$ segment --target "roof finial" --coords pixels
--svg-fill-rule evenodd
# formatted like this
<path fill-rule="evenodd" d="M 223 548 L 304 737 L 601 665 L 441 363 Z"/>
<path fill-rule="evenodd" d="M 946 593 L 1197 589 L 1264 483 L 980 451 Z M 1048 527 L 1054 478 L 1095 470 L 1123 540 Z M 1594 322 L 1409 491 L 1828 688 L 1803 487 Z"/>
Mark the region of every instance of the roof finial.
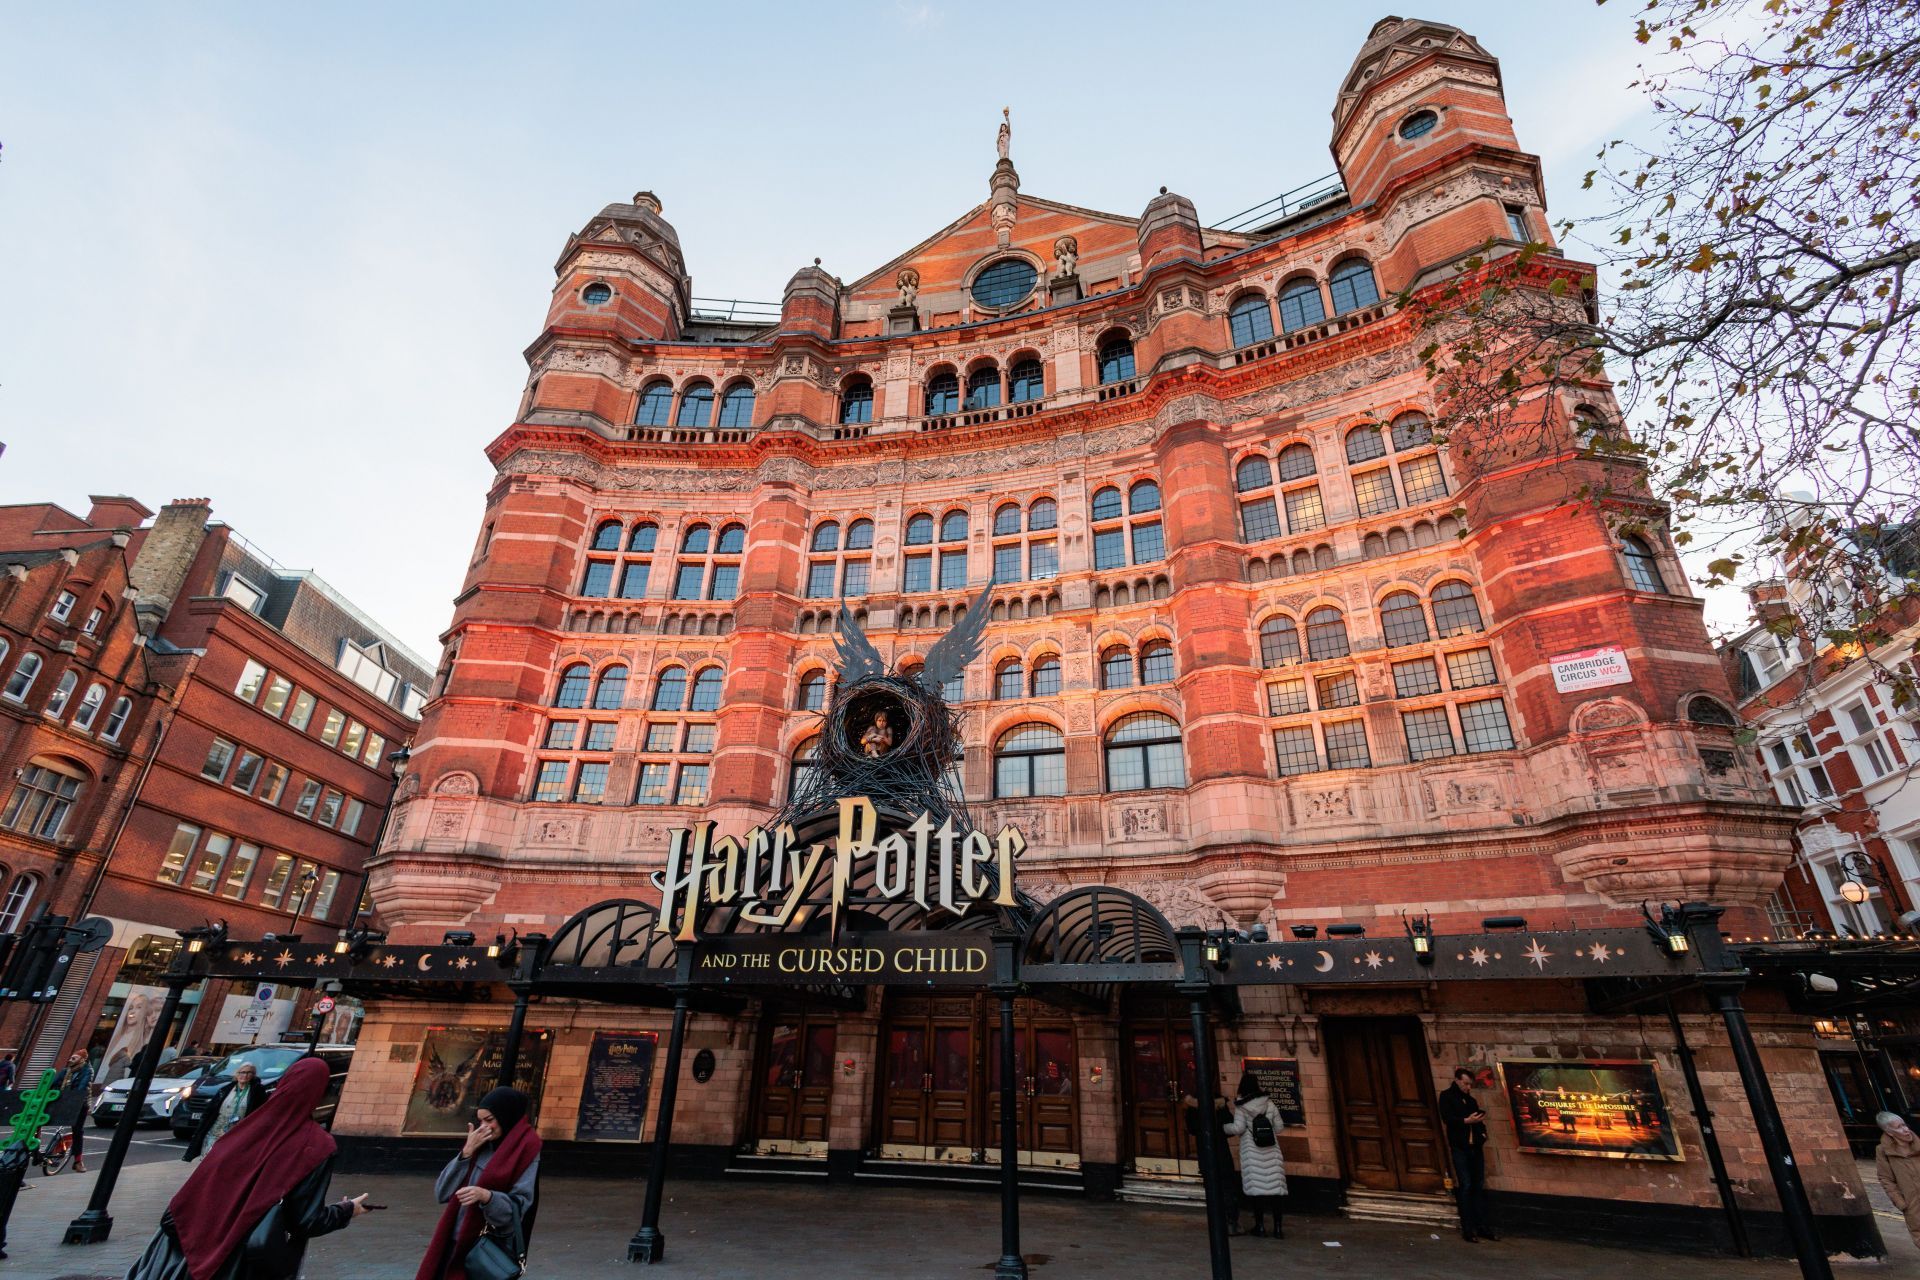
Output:
<path fill-rule="evenodd" d="M 1003 123 L 999 126 L 996 144 L 999 160 L 1009 160 L 1011 131 L 1010 126 L 1010 107 L 1003 107 Z"/>

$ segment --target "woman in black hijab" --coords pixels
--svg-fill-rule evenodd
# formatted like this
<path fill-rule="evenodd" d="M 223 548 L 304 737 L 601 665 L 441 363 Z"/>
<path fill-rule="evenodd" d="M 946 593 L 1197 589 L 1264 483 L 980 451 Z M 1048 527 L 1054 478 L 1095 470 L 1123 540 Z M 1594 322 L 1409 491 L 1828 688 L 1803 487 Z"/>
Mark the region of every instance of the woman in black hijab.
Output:
<path fill-rule="evenodd" d="M 483 1096 L 460 1153 L 443 1169 L 436 1182 L 436 1197 L 445 1207 L 415 1280 L 465 1280 L 464 1259 L 484 1229 L 509 1231 L 518 1218 L 524 1244 L 530 1240 L 535 1209 L 541 1141 L 526 1118 L 530 1105 L 527 1094 L 502 1086 Z"/>

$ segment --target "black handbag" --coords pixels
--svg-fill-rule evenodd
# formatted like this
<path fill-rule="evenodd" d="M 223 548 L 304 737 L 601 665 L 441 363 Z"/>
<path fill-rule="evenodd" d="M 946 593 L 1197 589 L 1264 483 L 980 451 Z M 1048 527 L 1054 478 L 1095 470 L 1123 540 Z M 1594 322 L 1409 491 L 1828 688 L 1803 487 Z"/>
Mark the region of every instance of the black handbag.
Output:
<path fill-rule="evenodd" d="M 467 1252 L 463 1264 L 468 1280 L 518 1280 L 524 1274 L 526 1249 L 518 1203 L 509 1197 L 512 1213 L 509 1226 L 503 1230 L 488 1226 Z"/>

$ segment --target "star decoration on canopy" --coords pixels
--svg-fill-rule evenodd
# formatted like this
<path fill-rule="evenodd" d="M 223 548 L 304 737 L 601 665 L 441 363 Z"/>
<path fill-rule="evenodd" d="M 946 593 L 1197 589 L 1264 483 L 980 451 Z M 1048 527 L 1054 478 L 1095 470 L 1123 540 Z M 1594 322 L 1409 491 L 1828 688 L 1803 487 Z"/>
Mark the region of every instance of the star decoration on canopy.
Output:
<path fill-rule="evenodd" d="M 283 969 L 290 965 L 294 960 L 294 956 L 290 949 L 283 949 L 281 953 L 274 958 L 276 965 Z"/>
<path fill-rule="evenodd" d="M 1377 970 L 1384 964 L 1383 958 L 1379 952 L 1371 950 L 1364 955 L 1364 962 L 1370 969 Z"/>
<path fill-rule="evenodd" d="M 458 970 L 464 971 L 471 966 L 473 962 L 468 958 L 464 956 L 459 956 L 454 963 L 454 967 Z"/>
<path fill-rule="evenodd" d="M 1596 962 L 1603 964 L 1615 953 L 1604 943 L 1596 942 L 1588 950 L 1588 955 Z"/>
<path fill-rule="evenodd" d="M 1553 953 L 1547 949 L 1536 939 L 1530 939 L 1528 948 L 1524 954 L 1525 959 L 1536 966 L 1536 970 L 1543 970 Z"/>
<path fill-rule="evenodd" d="M 391 969 L 398 966 L 400 962 L 399 958 L 391 954 L 386 954 L 381 956 L 377 963 L 384 969 Z"/>
<path fill-rule="evenodd" d="M 1489 954 L 1484 947 L 1476 946 L 1469 950 L 1467 957 L 1471 963 L 1477 967 L 1485 967 L 1489 962 Z"/>
<path fill-rule="evenodd" d="M 256 955 L 251 949 L 240 953 L 236 958 L 239 964 L 245 966 L 249 966 L 255 963 L 257 959 Z"/>
<path fill-rule="evenodd" d="M 1264 963 L 1267 968 L 1273 971 L 1279 971 L 1282 967 L 1281 957 L 1276 954 L 1267 957 Z"/>

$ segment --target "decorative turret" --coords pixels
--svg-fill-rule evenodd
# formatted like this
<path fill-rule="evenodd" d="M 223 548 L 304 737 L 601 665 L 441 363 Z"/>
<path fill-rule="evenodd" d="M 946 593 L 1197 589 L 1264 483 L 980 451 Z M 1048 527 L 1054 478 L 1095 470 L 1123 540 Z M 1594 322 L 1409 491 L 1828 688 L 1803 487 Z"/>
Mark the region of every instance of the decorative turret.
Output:
<path fill-rule="evenodd" d="M 822 268 L 818 258 L 813 264 L 796 272 L 786 285 L 782 300 L 780 334 L 807 334 L 830 341 L 838 335 L 840 318 L 839 307 L 840 286 L 838 280 Z"/>

